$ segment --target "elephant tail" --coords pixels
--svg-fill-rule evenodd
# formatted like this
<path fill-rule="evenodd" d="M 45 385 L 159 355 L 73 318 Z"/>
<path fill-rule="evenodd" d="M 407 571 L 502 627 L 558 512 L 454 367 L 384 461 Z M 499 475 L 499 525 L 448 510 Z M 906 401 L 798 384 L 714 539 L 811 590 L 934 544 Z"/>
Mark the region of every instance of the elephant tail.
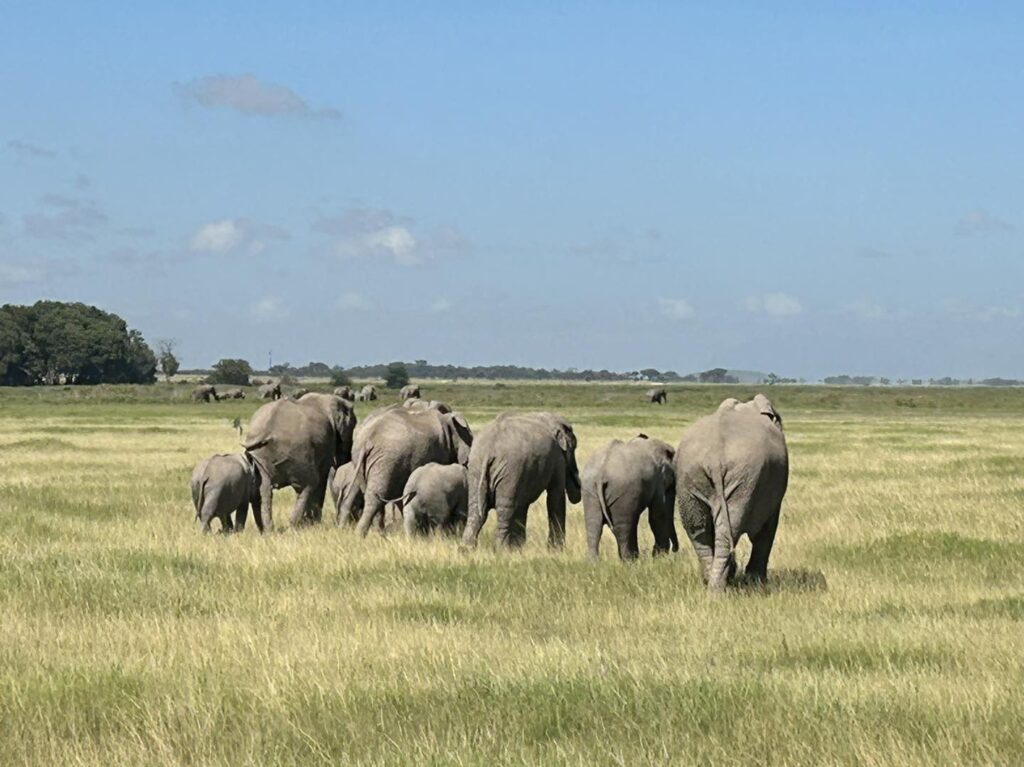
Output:
<path fill-rule="evenodd" d="M 679 542 L 676 530 L 673 523 L 670 533 L 670 548 L 671 552 L 675 553 L 679 551 Z"/>
<path fill-rule="evenodd" d="M 711 479 L 715 495 L 715 501 L 728 529 L 728 551 L 730 558 L 733 554 L 734 545 L 733 538 L 733 532 L 727 496 L 727 492 L 725 486 L 724 469 L 720 458 L 716 463 Z"/>
<path fill-rule="evenodd" d="M 490 472 L 491 472 L 491 459 L 486 459 L 482 468 L 479 481 L 476 489 L 477 495 L 479 513 L 486 513 L 489 508 Z"/>
<path fill-rule="evenodd" d="M 606 496 L 607 480 L 601 480 L 597 483 L 595 495 L 605 521 L 609 528 L 614 531 Z"/>
<path fill-rule="evenodd" d="M 205 493 L 207 478 L 205 477 L 198 482 L 192 484 L 192 496 L 197 520 L 199 517 L 205 501 Z"/>

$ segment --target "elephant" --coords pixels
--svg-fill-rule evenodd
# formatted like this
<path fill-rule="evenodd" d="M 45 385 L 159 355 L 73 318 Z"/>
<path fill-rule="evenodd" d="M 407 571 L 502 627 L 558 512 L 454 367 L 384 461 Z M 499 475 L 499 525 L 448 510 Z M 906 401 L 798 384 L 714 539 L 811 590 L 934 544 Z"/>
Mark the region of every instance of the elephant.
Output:
<path fill-rule="evenodd" d="M 616 539 L 620 560 L 636 559 L 639 554 L 637 532 L 640 517 L 644 510 L 648 510 L 648 521 L 655 539 L 653 554 L 657 555 L 679 547 L 673 521 L 675 493 L 674 449 L 666 443 L 641 434 L 627 442 L 614 440 L 590 457 L 582 472 L 583 505 L 589 557 L 599 557 L 599 540 L 606 523 Z"/>
<path fill-rule="evenodd" d="M 300 387 L 291 393 L 290 397 L 294 400 L 299 400 L 307 394 L 311 392 L 308 388 Z"/>
<path fill-rule="evenodd" d="M 211 398 L 215 401 L 219 401 L 220 397 L 219 397 L 215 388 L 213 385 L 203 384 L 194 388 L 192 392 L 192 399 L 195 401 L 210 402 Z"/>
<path fill-rule="evenodd" d="M 458 412 L 443 412 L 437 408 L 407 409 L 396 404 L 377 410 L 367 416 L 355 433 L 354 442 L 355 479 L 350 485 L 339 511 L 339 523 L 353 519 L 359 494 L 363 495 L 363 512 L 358 521 L 357 530 L 364 537 L 379 514 L 379 527 L 383 530 L 385 504 L 392 503 L 401 511 L 401 498 L 410 475 L 418 467 L 432 462 L 444 464 L 467 463 L 473 439 L 472 431 L 464 418 Z"/>
<path fill-rule="evenodd" d="M 273 531 L 272 489 L 290 486 L 298 493 L 291 517 L 291 524 L 295 526 L 320 520 L 330 469 L 351 461 L 353 439 L 356 417 L 351 403 L 329 394 L 310 393 L 298 401 L 283 399 L 262 405 L 252 417 L 244 445 L 246 453 L 251 455 L 261 474 L 261 517 L 265 531 Z"/>
<path fill-rule="evenodd" d="M 742 403 L 734 399 L 726 399 L 714 413 L 698 420 L 683 433 L 675 456 L 676 490 L 681 522 L 689 537 L 699 560 L 709 591 L 721 592 L 736 572 L 734 548 L 741 535 L 747 535 L 753 544 L 745 575 L 757 582 L 766 581 L 768 562 L 776 535 L 782 503 L 788 484 L 788 455 L 781 417 L 767 397 L 758 393 L 750 402 Z"/>
<path fill-rule="evenodd" d="M 410 537 L 439 529 L 450 535 L 458 535 L 465 524 L 468 511 L 468 489 L 467 470 L 464 465 L 431 463 L 419 467 L 414 470 L 406 483 L 401 500 L 406 535 Z"/>
<path fill-rule="evenodd" d="M 260 399 L 280 400 L 282 396 L 282 393 L 280 383 L 268 383 L 259 387 L 258 391 L 258 395 Z"/>
<path fill-rule="evenodd" d="M 564 545 L 566 497 L 573 505 L 581 501 L 581 482 L 575 455 L 577 441 L 571 425 L 560 416 L 545 412 L 523 414 L 507 412 L 501 414 L 479 434 L 471 450 L 468 471 L 470 491 L 469 514 L 462 541 L 465 547 L 474 547 L 491 508 L 495 509 L 497 517 L 496 539 L 500 547 L 519 548 L 525 541 L 528 508 L 545 490 L 549 522 L 548 545 L 557 549 Z"/>
<path fill-rule="evenodd" d="M 190 480 L 191 492 L 196 515 L 203 533 L 209 533 L 211 521 L 215 517 L 220 519 L 222 532 L 243 531 L 248 514 L 248 508 L 252 505 L 258 526 L 260 526 L 259 507 L 259 472 L 253 463 L 243 454 L 217 454 L 202 460 L 195 467 Z M 233 524 L 231 516 L 233 511 L 235 515 Z"/>
<path fill-rule="evenodd" d="M 402 404 L 404 408 L 416 410 L 427 409 L 436 409 L 443 413 L 448 413 L 452 412 L 450 407 L 445 403 L 435 400 L 414 399 L 405 400 Z"/>
<path fill-rule="evenodd" d="M 340 513 L 342 500 L 355 477 L 355 464 L 350 462 L 332 470 L 328 484 L 335 510 L 336 524 L 342 522 Z M 355 522 L 361 516 L 363 509 L 363 494 L 358 492 L 352 503 L 352 512 L 350 520 Z"/>
<path fill-rule="evenodd" d="M 365 385 L 360 391 L 357 396 L 359 401 L 375 401 L 378 397 L 375 386 L 371 385 Z"/>
<path fill-rule="evenodd" d="M 227 389 L 223 394 L 220 395 L 220 399 L 245 399 L 245 393 L 242 389 L 238 388 Z"/>
<path fill-rule="evenodd" d="M 333 394 L 351 402 L 355 400 L 355 395 L 351 387 L 346 385 L 347 386 L 340 386 L 333 389 Z"/>
<path fill-rule="evenodd" d="M 414 399 L 419 399 L 421 396 L 421 391 L 419 385 L 415 384 L 409 384 L 401 388 L 399 395 L 399 400 L 403 402 Z"/>
<path fill-rule="evenodd" d="M 667 404 L 667 390 L 663 387 L 657 387 L 649 389 L 645 393 L 645 398 L 647 402 L 654 404 Z"/>

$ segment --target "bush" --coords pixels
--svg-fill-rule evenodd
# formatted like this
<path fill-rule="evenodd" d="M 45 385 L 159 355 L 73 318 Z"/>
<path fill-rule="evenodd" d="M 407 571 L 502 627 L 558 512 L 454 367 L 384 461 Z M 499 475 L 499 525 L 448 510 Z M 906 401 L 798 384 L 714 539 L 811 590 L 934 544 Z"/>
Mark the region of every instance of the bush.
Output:
<path fill-rule="evenodd" d="M 408 384 L 410 380 L 407 368 L 403 362 L 391 362 L 388 366 L 385 378 L 386 387 L 390 389 L 399 389 Z"/>
<path fill-rule="evenodd" d="M 227 384 L 239 386 L 250 386 L 250 377 L 253 373 L 251 366 L 246 360 L 238 359 L 221 359 L 213 366 L 213 370 L 206 380 L 211 384 Z"/>
<path fill-rule="evenodd" d="M 352 380 L 342 367 L 336 367 L 331 370 L 330 378 L 332 386 L 338 387 L 343 386 L 352 386 Z"/>

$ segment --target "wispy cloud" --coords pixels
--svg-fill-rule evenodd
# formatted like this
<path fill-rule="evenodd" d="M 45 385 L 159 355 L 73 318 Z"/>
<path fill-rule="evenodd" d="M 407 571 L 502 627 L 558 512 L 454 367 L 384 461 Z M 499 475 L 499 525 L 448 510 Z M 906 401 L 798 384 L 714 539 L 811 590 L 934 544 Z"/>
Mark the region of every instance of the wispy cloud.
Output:
<path fill-rule="evenodd" d="M 44 212 L 24 215 L 22 219 L 25 234 L 30 237 L 41 239 L 81 240 L 85 241 L 93 239 L 94 230 L 105 224 L 108 218 L 91 199 L 71 197 L 55 194 L 48 194 L 39 199 Z"/>
<path fill-rule="evenodd" d="M 347 292 L 340 295 L 335 302 L 336 309 L 343 311 L 364 311 L 374 308 L 373 302 L 362 294 L 357 292 Z"/>
<path fill-rule="evenodd" d="M 695 311 L 689 302 L 684 299 L 660 297 L 657 300 L 661 315 L 670 320 L 678 321 L 690 319 L 695 316 Z"/>
<path fill-rule="evenodd" d="M 239 75 L 212 75 L 175 85 L 176 90 L 186 102 L 193 103 L 206 108 L 225 108 L 249 116 L 289 116 L 310 119 L 322 119 L 331 120 L 340 119 L 341 113 L 335 108 L 315 108 L 287 86 L 261 81 L 251 73 Z"/>
<path fill-rule="evenodd" d="M 955 227 L 956 233 L 965 236 L 997 232 L 1006 232 L 1014 230 L 1012 225 L 982 210 L 976 210 L 965 215 L 958 221 Z"/>
<path fill-rule="evenodd" d="M 866 260 L 881 260 L 893 258 L 893 254 L 887 251 L 868 247 L 858 250 L 855 257 Z"/>
<path fill-rule="evenodd" d="M 802 312 L 802 307 L 798 300 L 791 296 L 780 292 L 775 292 L 749 297 L 745 302 L 746 309 L 753 313 L 762 313 L 767 315 L 780 317 L 797 315 Z"/>
<path fill-rule="evenodd" d="M 313 230 L 330 236 L 332 250 L 337 257 L 344 259 L 366 258 L 387 260 L 403 266 L 416 266 L 439 258 L 461 255 L 469 252 L 470 244 L 456 227 L 439 227 L 424 233 L 418 232 L 412 219 L 399 216 L 387 209 L 362 208 L 349 208 L 334 216 L 319 216 L 312 225 Z"/>
<path fill-rule="evenodd" d="M 5 264 L 0 264 L 0 285 L 9 286 L 38 283 L 44 281 L 46 274 L 42 267 L 31 265 Z"/>
<path fill-rule="evenodd" d="M 589 241 L 572 246 L 569 250 L 574 255 L 599 263 L 616 263 L 621 264 L 654 263 L 664 260 L 662 250 L 664 246 L 662 234 L 657 229 L 649 228 L 639 233 L 623 230 L 611 232 Z"/>
<path fill-rule="evenodd" d="M 262 224 L 243 218 L 217 220 L 203 226 L 192 236 L 191 249 L 196 252 L 217 253 L 243 252 L 254 256 L 266 248 L 268 240 L 284 240 L 289 238 L 287 231 L 272 225 Z"/>
<path fill-rule="evenodd" d="M 283 319 L 289 316 L 289 312 L 279 297 L 268 296 L 260 299 L 252 306 L 250 312 L 254 320 L 260 322 L 264 322 Z"/>
<path fill-rule="evenodd" d="M 859 300 L 847 304 L 842 307 L 841 313 L 850 316 L 865 320 L 883 320 L 892 318 L 895 315 L 883 306 L 875 302 L 867 300 Z"/>
<path fill-rule="evenodd" d="M 449 312 L 453 307 L 453 305 L 447 298 L 441 297 L 433 301 L 429 308 L 429 312 L 437 314 Z"/>
<path fill-rule="evenodd" d="M 15 139 L 10 139 L 6 144 L 8 148 L 23 157 L 40 158 L 52 158 L 57 156 L 57 151 Z"/>

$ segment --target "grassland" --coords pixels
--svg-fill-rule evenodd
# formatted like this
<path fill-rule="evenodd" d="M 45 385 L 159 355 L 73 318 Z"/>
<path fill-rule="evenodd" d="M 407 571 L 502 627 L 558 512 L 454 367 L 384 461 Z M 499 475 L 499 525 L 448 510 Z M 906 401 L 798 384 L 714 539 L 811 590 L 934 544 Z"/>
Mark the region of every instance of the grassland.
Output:
<path fill-rule="evenodd" d="M 702 591 L 691 552 L 623 567 L 606 541 L 603 561 L 585 562 L 581 507 L 571 507 L 567 549 L 553 554 L 545 548 L 545 514 L 535 508 L 525 551 L 512 555 L 494 552 L 487 526 L 479 551 L 463 555 L 448 540 L 358 539 L 349 531 L 328 527 L 270 535 L 199 536 L 192 518 L 186 478 L 197 458 L 238 445 L 231 419 L 251 415 L 256 401 L 190 404 L 187 387 L 0 391 L 0 764 L 654 764 L 862 765 L 1019 764 L 1024 756 L 1024 394 L 1014 390 L 866 390 L 784 387 L 770 392 L 786 420 L 792 475 L 766 593 L 741 590 L 713 600 Z M 603 442 L 640 431 L 675 442 L 684 426 L 726 396 L 748 396 L 752 387 L 672 388 L 668 407 L 644 405 L 629 385 L 426 385 L 427 395 L 457 404 L 476 427 L 508 408 L 558 410 L 576 423 L 581 464 Z"/>

